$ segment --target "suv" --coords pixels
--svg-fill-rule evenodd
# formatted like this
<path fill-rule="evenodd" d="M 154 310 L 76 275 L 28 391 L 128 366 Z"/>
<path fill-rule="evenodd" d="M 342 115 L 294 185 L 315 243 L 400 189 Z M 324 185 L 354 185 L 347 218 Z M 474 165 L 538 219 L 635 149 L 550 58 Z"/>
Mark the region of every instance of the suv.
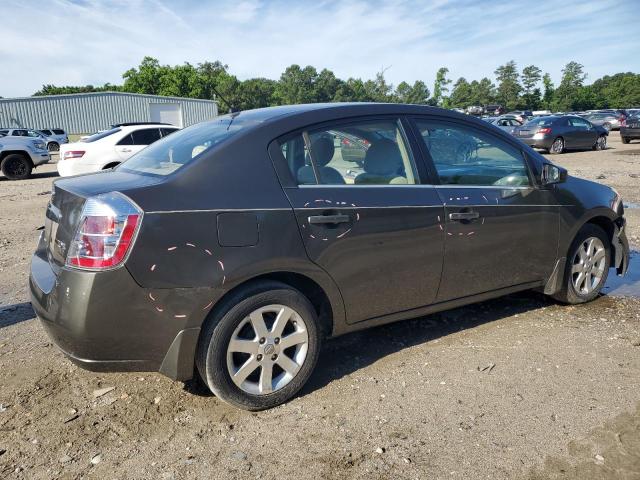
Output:
<path fill-rule="evenodd" d="M 0 169 L 6 178 L 13 180 L 18 180 L 28 178 L 35 167 L 49 162 L 50 156 L 43 138 L 33 138 L 18 136 L 8 136 L 0 129 Z"/>
<path fill-rule="evenodd" d="M 114 126 L 110 129 L 90 136 L 76 143 L 68 143 L 61 146 L 57 166 L 60 176 L 67 176 L 93 172 L 113 168 L 147 146 L 180 129 L 171 125 L 147 123 L 143 124 L 122 124 Z"/>
<path fill-rule="evenodd" d="M 577 304 L 596 299 L 605 285 L 610 268 L 622 276 L 628 268 L 629 254 L 622 198 L 610 187 L 572 176 L 508 134 L 476 118 L 441 109 L 415 105 L 338 103 L 273 107 L 230 114 L 189 127 L 155 143 L 111 171 L 55 180 L 43 231 L 31 263 L 30 288 L 33 307 L 52 340 L 77 364 L 96 371 L 158 371 L 174 379 L 187 380 L 199 376 L 218 398 L 244 409 L 257 410 L 279 405 L 290 398 L 309 380 L 324 339 L 369 327 L 420 316 L 523 290 L 538 289 L 564 303 Z M 367 140 L 362 171 L 356 175 L 342 157 L 340 138 Z"/>
<path fill-rule="evenodd" d="M 56 129 L 40 129 L 39 131 L 43 133 L 47 137 L 53 140 L 47 145 L 49 150 L 53 152 L 59 151 L 59 146 L 69 142 L 68 135 L 63 129 L 54 128 Z"/>

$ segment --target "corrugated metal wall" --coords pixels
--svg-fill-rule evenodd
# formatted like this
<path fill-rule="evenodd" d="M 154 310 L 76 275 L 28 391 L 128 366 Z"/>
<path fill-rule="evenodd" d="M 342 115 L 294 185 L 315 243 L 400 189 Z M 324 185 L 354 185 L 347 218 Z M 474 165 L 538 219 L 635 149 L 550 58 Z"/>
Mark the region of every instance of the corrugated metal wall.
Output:
<path fill-rule="evenodd" d="M 150 121 L 150 103 L 177 103 L 181 105 L 183 126 L 188 126 L 215 117 L 217 113 L 217 106 L 215 101 L 113 92 L 93 93 L 32 97 L 9 99 L 0 99 L 0 127 L 45 128 L 62 128 L 71 134 L 90 133 L 107 128 L 114 123 Z"/>

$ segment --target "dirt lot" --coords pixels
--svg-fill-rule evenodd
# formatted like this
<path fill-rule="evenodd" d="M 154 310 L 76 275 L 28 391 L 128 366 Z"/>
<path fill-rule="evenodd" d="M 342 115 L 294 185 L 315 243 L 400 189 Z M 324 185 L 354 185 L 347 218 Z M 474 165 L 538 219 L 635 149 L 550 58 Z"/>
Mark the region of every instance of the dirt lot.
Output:
<path fill-rule="evenodd" d="M 28 304 L 27 283 L 28 266 L 55 173 L 55 164 L 38 169 L 33 180 L 0 184 L 0 478 L 35 479 L 66 478 L 143 478 L 166 479 L 201 478 L 397 479 L 438 478 L 537 479 L 640 478 L 640 305 L 639 254 L 635 254 L 632 275 L 612 283 L 606 295 L 587 305 L 576 307 L 559 306 L 536 293 L 526 293 L 350 335 L 326 343 L 316 372 L 299 397 L 284 406 L 262 413 L 247 413 L 230 408 L 194 384 L 175 383 L 157 374 L 97 374 L 80 370 L 67 361 L 45 335 Z M 640 205 L 640 144 L 622 145 L 614 131 L 608 151 L 571 153 L 552 158 L 578 176 L 600 181 L 615 187 L 632 207 Z M 640 249 L 640 209 L 628 208 L 629 234 L 634 250 Z"/>

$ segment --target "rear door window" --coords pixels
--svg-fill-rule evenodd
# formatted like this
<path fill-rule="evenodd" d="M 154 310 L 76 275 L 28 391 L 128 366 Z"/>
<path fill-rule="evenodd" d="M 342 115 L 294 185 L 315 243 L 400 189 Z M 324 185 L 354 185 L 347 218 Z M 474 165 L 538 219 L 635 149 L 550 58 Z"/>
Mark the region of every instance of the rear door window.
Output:
<path fill-rule="evenodd" d="M 310 129 L 279 139 L 280 150 L 287 162 L 290 172 L 298 185 L 344 185 L 351 186 L 416 184 L 417 180 L 416 169 L 400 124 L 399 120 L 365 120 L 348 123 L 342 122 L 316 129 Z"/>
<path fill-rule="evenodd" d="M 144 129 L 133 131 L 131 134 L 133 145 L 149 145 L 160 139 L 161 136 L 159 128 L 150 128 L 148 129 Z"/>
<path fill-rule="evenodd" d="M 65 134 L 64 130 L 58 129 L 54 129 L 53 132 L 57 135 L 63 135 Z"/>
<path fill-rule="evenodd" d="M 178 129 L 165 128 L 161 128 L 160 130 L 163 138 L 164 137 L 169 135 L 172 133 L 176 132 Z"/>

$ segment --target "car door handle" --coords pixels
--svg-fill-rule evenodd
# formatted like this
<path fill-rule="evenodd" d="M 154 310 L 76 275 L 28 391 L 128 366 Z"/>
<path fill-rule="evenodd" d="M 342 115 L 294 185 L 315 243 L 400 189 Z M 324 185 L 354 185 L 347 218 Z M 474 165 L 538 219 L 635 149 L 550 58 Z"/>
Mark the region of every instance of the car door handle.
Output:
<path fill-rule="evenodd" d="M 478 212 L 457 212 L 453 213 L 449 213 L 449 219 L 455 221 L 466 220 L 470 220 L 479 218 L 480 216 Z"/>
<path fill-rule="evenodd" d="M 309 216 L 308 219 L 309 224 L 324 225 L 331 224 L 346 223 L 350 221 L 350 215 L 339 214 L 337 215 L 327 215 Z"/>
<path fill-rule="evenodd" d="M 122 150 L 121 148 L 121 152 L 128 153 L 132 151 L 132 150 L 127 148 L 123 148 Z"/>

